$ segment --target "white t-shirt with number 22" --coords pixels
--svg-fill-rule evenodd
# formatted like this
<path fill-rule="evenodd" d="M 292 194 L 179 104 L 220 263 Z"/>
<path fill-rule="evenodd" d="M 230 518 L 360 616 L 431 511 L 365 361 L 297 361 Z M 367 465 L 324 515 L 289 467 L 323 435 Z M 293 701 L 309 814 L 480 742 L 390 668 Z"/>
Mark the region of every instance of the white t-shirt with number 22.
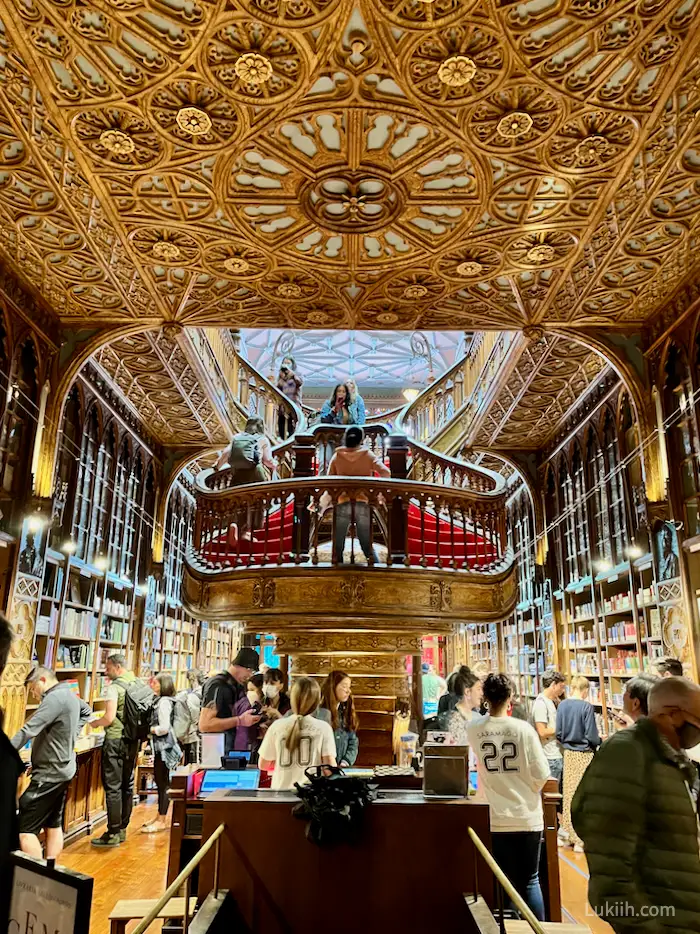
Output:
<path fill-rule="evenodd" d="M 275 721 L 269 728 L 259 749 L 260 760 L 274 761 L 275 767 L 272 776 L 271 789 L 276 790 L 292 790 L 297 782 L 301 784 L 306 783 L 305 769 L 321 765 L 324 757 L 336 757 L 336 749 L 334 735 L 330 724 L 310 716 L 303 717 L 301 737 L 298 748 L 292 753 L 286 748 L 285 742 L 297 718 L 293 715 Z"/>
<path fill-rule="evenodd" d="M 479 785 L 484 791 L 489 805 L 492 832 L 527 832 L 543 830 L 543 810 L 540 792 L 550 775 L 549 764 L 535 729 L 529 724 L 516 718 L 487 716 L 471 722 L 467 729 L 468 742 L 477 757 Z"/>

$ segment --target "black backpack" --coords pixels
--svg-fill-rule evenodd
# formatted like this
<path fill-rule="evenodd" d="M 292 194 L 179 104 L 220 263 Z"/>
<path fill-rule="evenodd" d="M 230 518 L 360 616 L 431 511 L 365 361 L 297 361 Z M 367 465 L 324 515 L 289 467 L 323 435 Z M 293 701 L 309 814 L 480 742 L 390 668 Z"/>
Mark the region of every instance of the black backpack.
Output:
<path fill-rule="evenodd" d="M 125 693 L 122 723 L 123 723 L 123 736 L 126 741 L 131 742 L 137 741 L 142 742 L 148 738 L 150 732 L 152 712 L 155 704 L 158 699 L 149 685 L 139 679 L 132 681 L 126 681 L 122 679 L 116 679 L 114 683 L 123 687 Z"/>

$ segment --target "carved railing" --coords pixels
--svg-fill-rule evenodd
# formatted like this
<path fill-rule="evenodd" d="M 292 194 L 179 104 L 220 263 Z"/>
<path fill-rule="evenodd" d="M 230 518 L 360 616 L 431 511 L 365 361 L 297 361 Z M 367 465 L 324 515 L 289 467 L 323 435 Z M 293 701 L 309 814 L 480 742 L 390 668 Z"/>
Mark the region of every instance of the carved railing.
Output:
<path fill-rule="evenodd" d="M 292 477 L 295 472 L 296 453 L 299 448 L 313 448 L 313 459 L 311 470 L 312 475 L 323 475 L 327 473 L 329 464 L 336 447 L 341 444 L 346 429 L 341 426 L 316 424 L 305 433 L 297 432 L 296 437 L 278 445 L 272 450 L 277 462 L 277 473 L 280 478 Z M 378 423 L 364 425 L 365 437 L 365 445 L 382 459 L 386 457 L 387 446 L 390 429 L 387 425 Z"/>
<path fill-rule="evenodd" d="M 426 443 L 432 440 L 449 425 L 451 421 L 467 407 L 478 407 L 492 380 L 504 360 L 513 336 L 510 332 L 494 332 L 477 333 L 466 355 L 436 381 L 424 389 L 415 400 L 404 408 L 397 421 L 396 428 L 416 440 Z"/>
<path fill-rule="evenodd" d="M 295 431 L 304 431 L 306 424 L 306 416 L 301 407 L 292 402 L 240 354 L 235 336 L 219 329 L 205 328 L 193 332 L 193 341 L 202 351 L 204 343 L 212 355 L 221 371 L 237 406 L 245 417 L 258 416 L 263 419 L 267 435 L 274 441 L 280 441 L 279 433 L 278 416 L 280 409 L 296 426 Z"/>
<path fill-rule="evenodd" d="M 438 486 L 407 480 L 312 476 L 215 490 L 204 471 L 196 480 L 197 513 L 191 553 L 187 560 L 194 569 L 216 571 L 240 568 L 307 564 L 337 566 L 341 559 L 333 546 L 339 522 L 347 522 L 358 531 L 348 546 L 343 538 L 345 553 L 344 564 L 389 565 L 442 568 L 487 574 L 501 572 L 512 560 L 507 550 L 505 493 L 480 494 L 468 489 Z M 366 529 L 366 549 L 370 554 L 365 557 L 355 539 L 363 540 L 363 525 Z"/>
<path fill-rule="evenodd" d="M 472 490 L 479 493 L 497 493 L 505 490 L 505 482 L 501 476 L 490 470 L 439 453 L 414 440 L 409 440 L 409 447 L 411 452 L 409 478 L 416 481 Z"/>

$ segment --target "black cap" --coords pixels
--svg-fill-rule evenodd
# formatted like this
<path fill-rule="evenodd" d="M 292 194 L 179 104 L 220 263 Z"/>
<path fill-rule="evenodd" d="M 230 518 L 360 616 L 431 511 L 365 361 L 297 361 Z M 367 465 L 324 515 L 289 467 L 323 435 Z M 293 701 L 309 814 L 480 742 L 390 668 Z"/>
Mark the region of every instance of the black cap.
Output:
<path fill-rule="evenodd" d="M 242 647 L 239 651 L 232 663 L 233 666 L 250 669 L 257 672 L 259 665 L 259 655 L 255 650 L 249 647 Z"/>

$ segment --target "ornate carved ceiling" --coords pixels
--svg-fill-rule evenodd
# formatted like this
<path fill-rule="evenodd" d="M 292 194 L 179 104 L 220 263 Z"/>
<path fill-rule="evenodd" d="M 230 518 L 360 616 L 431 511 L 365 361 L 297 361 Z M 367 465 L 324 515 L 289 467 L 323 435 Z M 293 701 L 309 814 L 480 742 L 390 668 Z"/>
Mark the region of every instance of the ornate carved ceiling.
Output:
<path fill-rule="evenodd" d="M 102 348 L 93 358 L 94 363 L 116 388 L 156 438 L 164 445 L 198 444 L 202 446 L 226 443 L 228 435 L 177 340 L 162 333 L 151 332 L 121 339 Z"/>
<path fill-rule="evenodd" d="M 0 250 L 67 322 L 179 322 L 184 325 L 459 329 L 636 325 L 694 271 L 700 203 L 698 13 L 696 0 L 432 0 L 129 0 L 7 0 L 0 14 Z"/>
<path fill-rule="evenodd" d="M 542 339 L 529 343 L 518 359 L 515 367 L 504 382 L 499 394 L 481 420 L 472 438 L 467 441 L 469 447 L 509 450 L 540 450 L 553 437 L 569 414 L 583 401 L 590 390 L 601 382 L 611 368 L 599 354 L 580 343 L 546 334 Z"/>

